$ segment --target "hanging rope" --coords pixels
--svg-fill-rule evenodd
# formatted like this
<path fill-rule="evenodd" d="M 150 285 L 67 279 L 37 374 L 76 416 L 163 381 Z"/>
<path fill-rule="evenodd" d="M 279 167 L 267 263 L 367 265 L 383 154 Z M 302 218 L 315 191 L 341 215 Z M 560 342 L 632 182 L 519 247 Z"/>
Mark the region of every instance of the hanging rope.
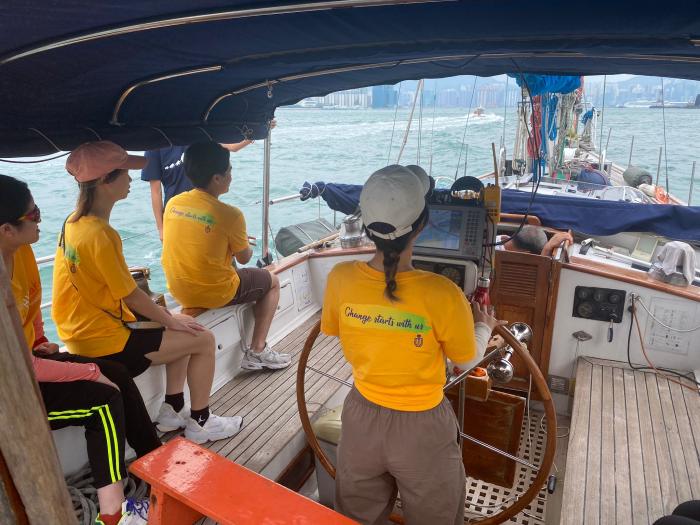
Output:
<path fill-rule="evenodd" d="M 599 144 L 599 161 L 603 153 L 602 147 L 603 135 L 603 130 L 605 106 L 606 87 L 607 79 L 607 75 L 604 76 L 603 93 L 602 105 L 601 114 L 600 139 Z M 599 168 L 602 172 L 604 166 L 599 166 Z"/>
<path fill-rule="evenodd" d="M 413 116 L 419 95 L 422 89 L 423 83 L 423 79 L 421 79 L 418 84 L 412 107 L 410 112 L 406 129 L 404 135 L 401 147 L 397 159 L 396 164 L 400 164 L 401 157 L 402 155 L 409 136 Z"/>
<path fill-rule="evenodd" d="M 508 86 L 509 78 L 506 74 L 506 80 L 504 96 L 504 108 L 503 127 L 501 147 L 505 147 L 506 122 L 507 118 L 508 91 Z"/>
<path fill-rule="evenodd" d="M 474 80 L 468 111 L 467 117 L 463 134 L 462 142 L 461 146 L 454 178 L 457 179 L 461 162 L 462 152 L 465 146 L 466 139 L 468 126 L 471 114 L 471 110 L 475 91 L 477 78 L 478 77 L 474 76 Z M 465 158 L 465 171 L 466 169 L 466 156 Z"/>
<path fill-rule="evenodd" d="M 393 140 L 398 110 L 401 92 L 402 84 L 400 81 L 396 100 L 394 116 L 393 120 L 391 136 L 387 158 L 386 165 L 389 165 L 390 160 L 391 156 L 391 152 L 393 144 Z"/>
<path fill-rule="evenodd" d="M 422 132 L 422 120 L 424 101 L 424 92 L 422 89 L 421 91 L 418 121 L 418 130 L 417 153 L 417 160 L 416 164 L 420 165 L 421 144 Z"/>
<path fill-rule="evenodd" d="M 667 155 L 667 148 L 666 129 L 665 108 L 664 85 L 664 80 L 661 76 L 661 105 L 662 109 L 663 131 L 664 151 L 665 173 L 665 188 L 667 195 L 669 192 L 668 164 Z"/>
<path fill-rule="evenodd" d="M 437 87 L 438 81 L 437 83 L 437 79 L 434 84 L 433 105 L 433 112 L 431 128 L 430 152 L 429 169 L 428 173 L 432 176 L 433 147 L 434 137 L 434 128 L 436 113 L 436 107 Z"/>

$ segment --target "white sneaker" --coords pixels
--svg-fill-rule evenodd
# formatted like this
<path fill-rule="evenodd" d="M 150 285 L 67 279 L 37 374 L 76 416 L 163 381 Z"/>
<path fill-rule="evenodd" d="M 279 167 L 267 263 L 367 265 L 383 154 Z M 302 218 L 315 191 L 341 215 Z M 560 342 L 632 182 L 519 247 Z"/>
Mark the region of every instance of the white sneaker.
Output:
<path fill-rule="evenodd" d="M 241 367 L 248 370 L 260 370 L 264 368 L 273 369 L 280 369 L 288 367 L 291 363 L 291 354 L 281 354 L 273 350 L 266 344 L 264 349 L 262 352 L 256 353 L 251 349 L 247 349 L 242 360 Z"/>
<path fill-rule="evenodd" d="M 239 416 L 226 417 L 218 416 L 212 413 L 203 426 L 198 423 L 192 418 L 188 418 L 185 433 L 186 438 L 198 444 L 202 444 L 208 441 L 214 441 L 231 437 L 235 435 L 241 430 L 242 426 L 243 418 Z"/>
<path fill-rule="evenodd" d="M 150 503 L 148 499 L 138 499 L 128 498 L 122 505 L 122 516 L 117 525 L 146 525 L 148 522 L 148 515 Z"/>
<path fill-rule="evenodd" d="M 161 406 L 158 414 L 156 418 L 156 425 L 159 431 L 164 432 L 168 432 L 186 428 L 189 417 L 189 409 L 183 408 L 180 412 L 176 412 L 170 404 L 164 402 Z"/>

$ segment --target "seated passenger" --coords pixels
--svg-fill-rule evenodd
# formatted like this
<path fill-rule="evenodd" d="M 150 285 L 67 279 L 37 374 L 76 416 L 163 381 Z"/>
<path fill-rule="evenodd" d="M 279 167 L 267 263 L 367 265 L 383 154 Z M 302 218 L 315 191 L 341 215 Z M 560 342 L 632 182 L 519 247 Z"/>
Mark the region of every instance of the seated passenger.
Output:
<path fill-rule="evenodd" d="M 6 268 L 11 278 L 11 284 L 27 347 L 33 350 L 31 359 L 51 429 L 55 430 L 69 426 L 84 426 L 88 457 L 97 493 L 100 513 L 95 523 L 106 525 L 127 524 L 145 524 L 148 512 L 148 501 L 125 501 L 122 481 L 128 475 L 124 461 L 125 435 L 139 456 L 161 446 L 137 388 L 121 365 L 100 360 L 58 358 L 58 345 L 51 343 L 44 337 L 40 306 L 42 294 L 39 272 L 31 244 L 39 239 L 40 212 L 26 184 L 11 177 L 0 175 L 0 251 Z"/>
<path fill-rule="evenodd" d="M 570 232 L 560 232 L 555 234 L 548 240 L 544 229 L 538 226 L 525 224 L 519 232 L 511 237 L 508 235 L 498 235 L 496 249 L 510 251 L 529 253 L 536 255 L 551 257 L 557 247 L 566 241 L 566 246 L 573 244 L 573 238 Z"/>
<path fill-rule="evenodd" d="M 77 180 L 80 190 L 76 208 L 64 222 L 54 265 L 52 314 L 60 336 L 70 352 L 89 357 L 97 357 L 122 363 L 135 378 L 152 365 L 166 365 L 166 395 L 157 417 L 158 427 L 163 431 L 185 428 L 185 437 L 198 443 L 231 437 L 241 429 L 242 417 L 220 417 L 210 413 L 208 403 L 214 375 L 215 345 L 213 334 L 188 316 L 170 315 L 168 310 L 157 305 L 138 287 L 129 272 L 122 251 L 122 243 L 118 233 L 108 223 L 115 203 L 127 197 L 131 180 L 127 170 L 142 168 L 146 162 L 143 157 L 132 156 L 113 142 L 101 141 L 83 144 L 74 150 L 67 159 L 66 169 Z M 191 413 L 184 409 L 184 384 L 186 378 L 190 389 Z M 144 325 L 136 323 L 135 313 L 157 322 Z"/>
<path fill-rule="evenodd" d="M 251 268 L 235 268 L 234 261 L 244 265 L 251 260 L 253 252 L 249 244 L 244 215 L 238 208 L 221 202 L 218 198 L 229 191 L 232 179 L 229 151 L 216 142 L 202 142 L 191 145 L 186 151 L 184 158 L 185 172 L 195 189 L 174 196 L 165 208 L 162 264 L 170 292 L 184 308 L 212 308 L 254 302 L 255 325 L 250 348 L 246 348 L 241 368 L 252 370 L 285 368 L 291 364 L 290 354 L 280 354 L 270 348 L 266 340 L 279 299 L 280 290 L 278 277 L 265 269 Z"/>
<path fill-rule="evenodd" d="M 416 170 L 393 164 L 376 172 L 364 184 L 360 198 L 360 207 L 367 234 L 376 245 L 376 252 L 368 262 L 350 261 L 337 264 L 329 274 L 323 306 L 321 329 L 325 334 L 339 337 L 343 352 L 352 369 L 355 385 L 344 401 L 336 480 L 335 509 L 364 525 L 386 523 L 399 490 L 406 524 L 456 525 L 464 522 L 465 473 L 458 441 L 458 423 L 454 412 L 444 394 L 446 357 L 465 370 L 474 366 L 481 358 L 492 329 L 501 323 L 488 314 L 485 307 L 474 306 L 474 317 L 462 290 L 446 277 L 414 269 L 411 263 L 414 240 L 428 222 L 429 211 L 424 197 L 429 187 L 427 177 Z"/>

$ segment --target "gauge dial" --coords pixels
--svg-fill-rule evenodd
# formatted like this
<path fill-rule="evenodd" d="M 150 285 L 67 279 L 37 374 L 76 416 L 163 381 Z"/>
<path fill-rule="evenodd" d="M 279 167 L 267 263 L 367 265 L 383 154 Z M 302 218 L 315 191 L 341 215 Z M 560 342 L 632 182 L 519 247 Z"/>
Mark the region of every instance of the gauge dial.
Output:
<path fill-rule="evenodd" d="M 576 295 L 579 299 L 584 300 L 588 299 L 590 297 L 591 293 L 590 289 L 588 288 L 582 287 L 578 287 L 576 291 Z"/>
<path fill-rule="evenodd" d="M 594 307 L 592 303 L 587 301 L 585 301 L 580 303 L 577 307 L 577 314 L 584 318 L 589 318 L 593 315 L 594 311 Z"/>
<path fill-rule="evenodd" d="M 609 296 L 608 301 L 613 304 L 617 304 L 621 302 L 622 298 L 622 296 L 618 293 L 611 293 Z"/>
<path fill-rule="evenodd" d="M 604 291 L 599 289 L 594 292 L 593 297 L 594 301 L 599 302 L 605 302 L 607 298 L 607 293 Z"/>
<path fill-rule="evenodd" d="M 441 270 L 441 274 L 449 279 L 456 284 L 460 286 L 462 276 L 459 270 L 453 267 L 446 267 Z"/>

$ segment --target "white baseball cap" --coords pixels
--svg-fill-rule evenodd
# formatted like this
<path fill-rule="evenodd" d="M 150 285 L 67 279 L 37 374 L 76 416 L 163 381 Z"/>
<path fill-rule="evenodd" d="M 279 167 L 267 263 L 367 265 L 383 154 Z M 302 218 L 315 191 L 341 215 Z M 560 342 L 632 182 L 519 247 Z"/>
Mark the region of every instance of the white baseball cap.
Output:
<path fill-rule="evenodd" d="M 360 197 L 360 207 L 363 223 L 370 233 L 380 238 L 393 240 L 412 231 L 412 226 L 422 213 L 426 205 L 425 197 L 430 189 L 430 179 L 424 170 L 418 166 L 412 166 L 390 165 L 375 172 L 370 176 L 364 185 Z"/>

